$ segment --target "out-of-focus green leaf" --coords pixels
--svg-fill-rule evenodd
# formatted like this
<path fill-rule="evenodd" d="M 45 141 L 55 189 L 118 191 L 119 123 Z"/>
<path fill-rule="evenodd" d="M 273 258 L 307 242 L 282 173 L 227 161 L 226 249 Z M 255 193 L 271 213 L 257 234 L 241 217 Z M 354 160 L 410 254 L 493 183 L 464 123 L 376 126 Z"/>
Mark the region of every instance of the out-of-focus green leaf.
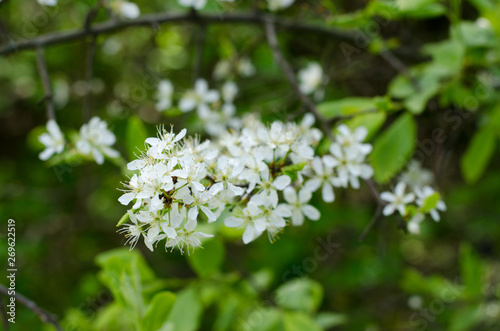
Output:
<path fill-rule="evenodd" d="M 135 155 L 139 153 L 139 150 L 143 150 L 144 148 L 145 141 L 148 136 L 147 131 L 142 121 L 138 117 L 134 116 L 128 120 L 126 134 L 126 142 L 127 152 L 130 160 L 136 159 Z"/>
<path fill-rule="evenodd" d="M 368 114 L 357 116 L 345 122 L 345 123 L 352 131 L 356 128 L 361 126 L 365 127 L 368 131 L 367 138 L 366 136 L 365 140 L 369 141 L 379 130 L 384 123 L 386 119 L 386 114 L 382 112 L 377 113 Z"/>
<path fill-rule="evenodd" d="M 423 204 L 420 209 L 421 212 L 423 213 L 427 213 L 431 210 L 436 208 L 436 206 L 440 199 L 440 194 L 437 192 L 435 192 L 435 193 L 429 196 L 424 200 Z"/>
<path fill-rule="evenodd" d="M 224 260 L 225 254 L 225 249 L 223 244 L 220 240 L 216 239 L 206 241 L 203 245 L 203 249 L 199 249 L 195 252 L 187 257 L 189 264 L 194 271 L 201 277 L 207 277 L 215 274 L 220 272 L 220 268 Z"/>
<path fill-rule="evenodd" d="M 167 323 L 167 318 L 170 312 L 173 307 L 176 300 L 175 294 L 170 292 L 164 291 L 156 294 L 151 301 L 148 307 L 144 317 L 142 321 L 141 326 L 144 331 L 155 330 L 161 329 Z"/>
<path fill-rule="evenodd" d="M 466 151 L 461 160 L 461 168 L 463 176 L 468 183 L 474 183 L 482 176 L 494 152 L 496 143 L 496 135 L 490 127 L 487 126 L 482 128 L 474 134 L 471 141 L 468 146 Z"/>
<path fill-rule="evenodd" d="M 482 263 L 474 252 L 472 248 L 469 244 L 463 244 L 460 248 L 460 262 L 461 274 L 463 282 L 465 286 L 465 290 L 468 295 L 473 297 L 477 297 L 481 295 L 482 291 L 484 271 L 484 267 Z"/>
<path fill-rule="evenodd" d="M 202 310 L 202 306 L 198 295 L 195 289 L 191 287 L 189 287 L 177 293 L 177 299 L 168 317 L 167 321 L 173 323 L 173 330 L 194 331 L 198 329 L 200 324 Z"/>
<path fill-rule="evenodd" d="M 327 312 L 321 312 L 316 315 L 315 320 L 316 324 L 322 328 L 326 330 L 336 326 L 344 324 L 348 321 L 346 315 L 337 313 Z"/>
<path fill-rule="evenodd" d="M 322 331 L 322 328 L 315 322 L 313 318 L 302 312 L 285 312 L 283 317 L 284 331 L 301 331 L 305 330 L 310 331 Z"/>
<path fill-rule="evenodd" d="M 310 279 L 304 278 L 298 278 L 290 281 L 279 287 L 276 291 L 275 295 L 277 304 L 284 308 L 292 310 L 301 310 L 311 312 L 317 310 L 322 300 L 323 294 L 323 290 L 320 284 Z"/>
<path fill-rule="evenodd" d="M 321 114 L 327 118 L 332 118 L 338 116 L 352 114 L 369 110 L 370 109 L 376 109 L 375 101 L 373 98 L 363 97 L 349 97 L 338 100 L 325 102 L 320 104 L 317 106 L 318 110 Z"/>
<path fill-rule="evenodd" d="M 371 155 L 371 162 L 374 169 L 374 178 L 379 182 L 384 183 L 390 180 L 404 166 L 414 150 L 416 141 L 416 125 L 412 115 L 407 113 L 402 115 L 375 141 L 373 151 Z"/>

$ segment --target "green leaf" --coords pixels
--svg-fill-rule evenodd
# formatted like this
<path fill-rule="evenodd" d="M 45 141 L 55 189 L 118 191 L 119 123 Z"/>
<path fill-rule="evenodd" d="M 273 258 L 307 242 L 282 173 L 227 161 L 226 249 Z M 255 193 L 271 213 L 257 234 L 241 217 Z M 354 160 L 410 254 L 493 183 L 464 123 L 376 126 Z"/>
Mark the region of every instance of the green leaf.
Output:
<path fill-rule="evenodd" d="M 397 172 L 401 170 L 414 150 L 416 138 L 416 125 L 412 115 L 408 113 L 402 115 L 375 141 L 373 151 L 371 155 L 371 162 L 374 169 L 374 179 L 381 183 L 387 183 Z"/>
<path fill-rule="evenodd" d="M 167 320 L 173 324 L 173 330 L 194 331 L 198 329 L 200 324 L 202 310 L 202 306 L 198 295 L 195 289 L 191 287 L 183 290 L 177 294 L 177 299 L 169 315 Z"/>
<path fill-rule="evenodd" d="M 280 286 L 276 291 L 275 295 L 277 304 L 283 308 L 294 310 L 300 310 L 310 312 L 317 310 L 317 309 L 321 303 L 323 295 L 323 289 L 320 284 L 312 280 L 305 278 L 298 278 L 290 281 Z"/>
<path fill-rule="evenodd" d="M 305 331 L 303 330 L 312 331 L 322 331 L 322 329 L 311 317 L 306 314 L 302 312 L 285 312 L 283 320 L 284 328 L 285 331 Z"/>
<path fill-rule="evenodd" d="M 328 312 L 321 312 L 316 315 L 315 321 L 321 328 L 325 329 L 329 329 L 336 326 L 344 324 L 347 322 L 347 317 L 343 314 Z"/>
<path fill-rule="evenodd" d="M 364 139 L 367 141 L 371 139 L 378 131 L 384 123 L 387 117 L 385 113 L 380 112 L 376 113 L 368 114 L 357 116 L 345 122 L 346 125 L 352 130 L 356 129 L 356 128 L 361 126 L 365 127 L 368 131 L 367 137 Z"/>
<path fill-rule="evenodd" d="M 469 244 L 462 244 L 460 248 L 460 261 L 461 275 L 463 282 L 465 286 L 465 290 L 468 295 L 472 297 L 478 297 L 482 295 L 482 287 L 483 283 L 484 267 L 480 259 L 474 252 L 472 248 Z"/>
<path fill-rule="evenodd" d="M 120 219 L 116 225 L 116 227 L 120 226 L 126 223 L 130 218 L 129 214 L 128 213 L 128 212 L 124 214 Z"/>
<path fill-rule="evenodd" d="M 461 168 L 463 176 L 468 183 L 474 183 L 482 176 L 492 156 L 495 149 L 496 141 L 495 134 L 490 127 L 484 127 L 475 133 L 471 141 L 468 146 L 466 151 L 461 160 Z"/>
<path fill-rule="evenodd" d="M 332 118 L 337 116 L 346 115 L 366 111 L 370 109 L 376 109 L 376 102 L 373 98 L 363 97 L 349 97 L 338 100 L 326 102 L 320 104 L 316 107 L 320 113 L 327 118 Z"/>
<path fill-rule="evenodd" d="M 308 162 L 304 162 L 296 164 L 287 166 L 286 166 L 282 168 L 282 172 L 284 175 L 288 175 L 291 179 L 292 183 L 293 182 L 297 179 L 297 173 L 303 169 L 307 163 Z"/>
<path fill-rule="evenodd" d="M 140 150 L 144 149 L 145 140 L 148 136 L 147 131 L 142 121 L 137 116 L 132 116 L 128 121 L 127 125 L 126 134 L 126 143 L 127 151 L 130 161 L 136 158 L 135 154 Z"/>
<path fill-rule="evenodd" d="M 440 199 L 441 198 L 439 193 L 437 192 L 435 192 L 435 193 L 429 196 L 425 199 L 423 204 L 420 208 L 420 212 L 424 213 L 428 213 L 431 210 L 436 208 L 436 206 Z"/>
<path fill-rule="evenodd" d="M 174 293 L 166 291 L 156 294 L 151 301 L 144 317 L 141 325 L 143 330 L 148 331 L 152 331 L 157 330 L 163 327 L 167 323 L 167 319 L 169 314 L 173 307 L 176 300 L 176 297 Z"/>
<path fill-rule="evenodd" d="M 400 13 L 406 16 L 418 18 L 422 18 L 433 17 L 443 15 L 446 11 L 445 7 L 434 0 L 396 0 Z"/>
<path fill-rule="evenodd" d="M 203 249 L 199 249 L 192 254 L 187 256 L 188 262 L 192 269 L 196 272 L 199 277 L 205 278 L 213 275 L 219 272 L 225 257 L 225 249 L 223 243 L 219 240 L 214 239 L 204 242 Z"/>

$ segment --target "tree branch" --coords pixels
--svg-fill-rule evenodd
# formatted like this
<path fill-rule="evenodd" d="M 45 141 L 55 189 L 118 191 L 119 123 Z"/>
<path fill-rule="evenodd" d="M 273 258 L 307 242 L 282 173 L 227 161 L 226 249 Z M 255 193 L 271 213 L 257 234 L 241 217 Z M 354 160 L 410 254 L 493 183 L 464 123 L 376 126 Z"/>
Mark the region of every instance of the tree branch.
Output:
<path fill-rule="evenodd" d="M 57 317 L 53 314 L 38 306 L 35 302 L 16 292 L 15 297 L 19 302 L 39 316 L 40 319 L 45 323 L 53 325 L 57 331 L 61 331 L 63 330 L 59 324 Z M 4 286 L 0 284 L 0 292 L 8 296 L 8 289 Z"/>
<path fill-rule="evenodd" d="M 382 204 L 378 204 L 377 207 L 376 211 L 370 222 L 365 228 L 361 234 L 358 239 L 359 242 L 363 242 L 369 233 L 381 219 L 383 206 Z"/>
<path fill-rule="evenodd" d="M 46 105 L 46 111 L 48 119 L 55 119 L 55 114 L 51 91 L 50 80 L 44 56 L 44 51 L 42 47 L 37 47 L 37 62 L 39 73 L 41 77 L 42 82 L 45 95 L 43 99 Z"/>
<path fill-rule="evenodd" d="M 139 26 L 151 26 L 168 23 L 192 22 L 216 24 L 234 24 L 238 23 L 262 25 L 265 21 L 271 21 L 277 26 L 284 29 L 320 33 L 338 40 L 353 41 L 357 33 L 309 23 L 299 23 L 294 20 L 285 18 L 280 18 L 270 14 L 256 13 L 232 13 L 221 16 L 220 14 L 199 14 L 193 15 L 189 12 L 185 13 L 177 13 L 163 12 L 161 13 L 144 15 L 134 20 L 111 20 L 90 26 L 85 26 L 81 29 L 65 32 L 57 32 L 45 34 L 29 40 L 22 41 L 0 46 L 0 55 L 5 55 L 20 51 L 75 41 L 86 38 L 88 35 L 107 34 L 112 33 L 132 27 Z"/>
<path fill-rule="evenodd" d="M 275 26 L 273 21 L 265 21 L 265 25 L 267 40 L 273 54 L 275 61 L 281 68 L 295 92 L 307 109 L 312 113 L 313 113 L 326 135 L 333 141 L 333 136 L 331 128 L 327 120 L 320 114 L 315 105 L 306 95 L 301 92 L 293 70 L 281 52 L 276 34 Z"/>

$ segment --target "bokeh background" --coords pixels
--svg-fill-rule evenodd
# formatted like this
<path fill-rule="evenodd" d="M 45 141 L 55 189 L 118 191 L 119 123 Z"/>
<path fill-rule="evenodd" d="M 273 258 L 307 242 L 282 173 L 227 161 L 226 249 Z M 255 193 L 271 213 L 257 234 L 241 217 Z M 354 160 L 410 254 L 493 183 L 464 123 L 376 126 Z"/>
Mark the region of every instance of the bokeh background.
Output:
<path fill-rule="evenodd" d="M 320 63 L 329 79 L 325 87 L 325 102 L 348 97 L 388 96 L 413 110 L 418 126 L 416 151 L 426 151 L 434 129 L 441 128 L 448 138 L 431 146 L 433 150 L 422 158 L 423 165 L 435 173 L 435 186 L 439 188 L 448 207 L 440 222 L 424 221 L 420 235 L 404 234 L 393 217 L 383 218 L 361 243 L 358 238 L 378 207 L 366 185 L 358 191 L 338 191 L 335 203 L 325 204 L 315 194 L 314 203 L 322 212 L 321 220 L 287 228 L 273 245 L 264 236 L 248 245 L 221 228 L 222 240 L 216 240 L 190 257 L 157 249 L 153 254 L 139 243 L 132 253 L 122 247 L 125 240 L 114 226 L 127 209 L 117 202 L 124 175 L 120 167 L 108 162 L 100 166 L 94 163 L 48 165 L 37 158 L 42 146 L 36 141 L 46 122 L 42 85 L 37 72 L 35 51 L 27 50 L 0 57 L 0 169 L 1 261 L 7 261 L 6 231 L 8 218 L 16 220 L 17 291 L 59 317 L 65 330 L 154 330 L 133 320 L 136 302 L 143 301 L 145 311 L 156 293 L 168 290 L 177 294 L 176 306 L 168 313 L 168 296 L 164 297 L 166 311 L 160 314 L 171 321 L 163 330 L 427 330 L 500 330 L 499 244 L 500 232 L 500 181 L 498 143 L 498 84 L 500 77 L 500 2 L 491 0 L 453 1 L 412 0 L 390 1 L 319 1 L 297 0 L 293 6 L 274 15 L 370 37 L 370 45 L 313 31 L 278 29 L 282 51 L 296 71 L 312 61 Z M 161 113 L 154 108 L 157 81 L 166 77 L 174 83 L 176 97 L 193 84 L 199 26 L 191 21 L 148 27 L 137 27 L 98 37 L 93 69 L 91 114 L 105 119 L 117 137 L 116 148 L 130 161 L 132 121 L 139 119 L 149 136 L 154 136 L 158 124 L 170 124 L 204 135 L 195 114 Z M 301 119 L 304 109 L 274 60 L 261 24 L 211 25 L 207 24 L 200 73 L 215 88 L 223 84 L 212 76 L 219 60 L 247 56 L 255 67 L 255 74 L 248 77 L 234 76 L 240 90 L 236 103 L 238 114 L 257 111 L 265 121 Z M 84 122 L 87 39 L 45 48 L 45 56 L 51 79 L 58 122 L 63 131 L 76 131 Z M 0 18 L 11 39 L 20 41 L 56 31 L 80 29 L 95 1 L 62 1 L 53 9 L 29 0 L 0 2 Z M 380 54 L 387 47 L 422 84 L 424 91 L 413 91 L 416 101 L 398 91 L 393 80 L 402 73 Z M 219 14 L 266 9 L 265 1 L 236 1 L 232 3 L 209 2 L 202 12 Z M 15 330 L 51 330 L 33 312 L 18 304 Z M 186 10 L 173 1 L 137 1 L 142 13 Z M 467 151 L 480 167 L 480 175 L 464 180 L 463 159 Z M 110 283 L 113 273 L 128 275 L 140 273 L 140 286 Z M 460 65 L 454 65 L 457 52 L 450 43 L 426 52 L 431 43 L 450 42 L 459 38 L 463 44 Z M 485 152 L 480 149 L 492 142 L 473 138 L 485 126 L 495 132 L 493 145 Z M 389 112 L 384 123 L 371 139 L 372 143 L 393 121 L 399 112 Z M 315 251 L 325 242 L 335 243 L 325 259 L 315 257 Z M 482 76 L 487 78 L 486 97 L 477 96 Z M 108 14 L 101 9 L 94 22 L 108 20 Z M 477 107 L 468 106 L 465 97 L 476 97 Z M 280 289 L 286 299 L 275 300 Z M 378 187 L 383 191 L 393 186 L 389 183 Z M 454 36 L 454 29 L 461 30 L 461 38 Z"/>

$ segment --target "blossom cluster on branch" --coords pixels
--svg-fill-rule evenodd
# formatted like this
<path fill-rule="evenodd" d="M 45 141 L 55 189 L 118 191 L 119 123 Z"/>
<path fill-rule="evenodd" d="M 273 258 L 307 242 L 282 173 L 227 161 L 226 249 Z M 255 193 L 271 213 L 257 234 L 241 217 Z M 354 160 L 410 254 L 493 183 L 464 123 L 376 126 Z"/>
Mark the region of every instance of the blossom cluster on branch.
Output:
<path fill-rule="evenodd" d="M 142 236 L 145 243 L 151 251 L 164 238 L 166 248 L 178 247 L 182 252 L 201 245 L 200 239 L 214 235 L 197 231 L 198 220 L 205 219 L 209 222 L 217 221 L 225 210 L 229 213 L 224 219 L 225 226 L 243 229 L 242 239 L 244 243 L 250 243 L 266 231 L 271 242 L 288 225 L 302 225 L 305 219 L 316 220 L 320 219 L 320 212 L 309 203 L 313 192 L 321 190 L 324 201 L 331 202 L 335 199 L 334 187 L 348 187 L 359 188 L 359 178 L 368 179 L 374 172 L 365 160 L 371 149 L 371 145 L 363 142 L 367 132 L 362 126 L 352 131 L 345 125 L 339 125 L 335 141 L 330 146 L 330 153 L 322 156 L 316 155 L 316 148 L 322 137 L 322 132 L 313 127 L 314 117 L 308 113 L 299 124 L 276 121 L 267 126 L 251 114 L 242 119 L 243 127 L 239 130 L 227 130 L 214 139 L 201 142 L 196 138 L 186 136 L 186 128 L 177 133 L 160 127 L 157 138 L 146 139 L 146 150 L 135 160 L 128 164 L 128 169 L 135 172 L 127 183 L 125 193 L 118 199 L 123 205 L 133 204 L 119 224 L 129 221 L 120 231 L 125 233 L 132 248 Z"/>

